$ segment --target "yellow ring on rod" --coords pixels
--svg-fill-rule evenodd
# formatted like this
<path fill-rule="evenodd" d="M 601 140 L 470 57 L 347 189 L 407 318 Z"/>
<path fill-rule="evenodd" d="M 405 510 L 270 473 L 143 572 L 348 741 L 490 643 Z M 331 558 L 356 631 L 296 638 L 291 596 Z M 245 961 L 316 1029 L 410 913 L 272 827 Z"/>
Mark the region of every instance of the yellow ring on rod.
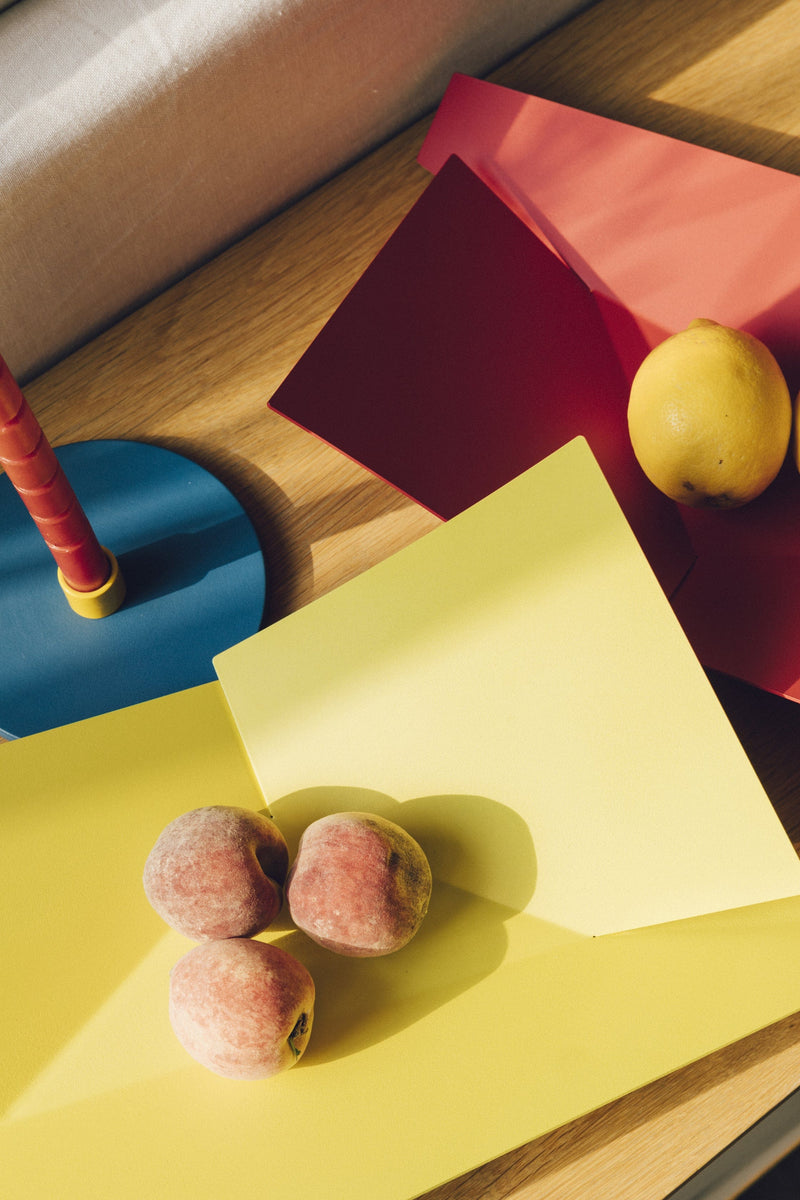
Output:
<path fill-rule="evenodd" d="M 91 619 L 103 618 L 116 611 L 122 604 L 125 598 L 126 590 L 124 580 L 120 572 L 118 563 L 115 557 L 106 547 L 102 548 L 111 566 L 111 572 L 107 581 L 99 588 L 87 592 L 74 589 L 65 579 L 60 567 L 57 570 L 58 581 L 71 608 L 80 616 Z"/>

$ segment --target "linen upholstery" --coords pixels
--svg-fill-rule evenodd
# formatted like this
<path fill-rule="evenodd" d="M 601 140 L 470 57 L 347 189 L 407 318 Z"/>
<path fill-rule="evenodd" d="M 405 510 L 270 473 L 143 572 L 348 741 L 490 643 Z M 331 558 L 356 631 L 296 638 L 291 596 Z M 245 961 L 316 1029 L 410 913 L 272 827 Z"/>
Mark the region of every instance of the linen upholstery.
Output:
<path fill-rule="evenodd" d="M 586 0 L 220 0 L 18 0 L 0 14 L 0 350 L 22 383 L 288 203 L 435 105 L 454 70 L 480 75 L 585 4 Z"/>

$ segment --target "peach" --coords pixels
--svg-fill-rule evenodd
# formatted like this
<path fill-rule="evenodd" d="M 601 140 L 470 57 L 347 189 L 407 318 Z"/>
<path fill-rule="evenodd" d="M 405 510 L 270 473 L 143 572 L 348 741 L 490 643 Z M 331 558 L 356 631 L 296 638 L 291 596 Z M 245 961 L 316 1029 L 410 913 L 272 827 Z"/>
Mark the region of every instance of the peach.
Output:
<path fill-rule="evenodd" d="M 215 805 L 194 809 L 173 820 L 161 833 L 146 860 L 143 877 L 144 890 L 152 906 L 173 929 L 194 940 L 252 936 L 269 927 L 282 907 L 282 889 L 290 862 L 286 841 L 274 821 L 264 814 L 235 806 Z"/>
<path fill-rule="evenodd" d="M 306 827 L 300 839 L 297 854 L 286 880 L 285 894 L 291 918 L 298 927 L 320 945 L 341 954 L 361 957 L 386 955 L 404 947 L 416 933 L 426 913 L 432 888 L 431 868 L 421 847 L 404 829 L 388 819 L 370 813 L 344 812 L 324 816 Z"/>
<path fill-rule="evenodd" d="M 314 981 L 305 967 L 291 954 L 267 942 L 236 938 L 204 942 L 192 948 L 171 969 L 169 989 L 169 1018 L 176 1037 L 190 1056 L 216 1074 L 232 1079 L 251 1080 L 267 1078 L 290 1068 L 301 1058 L 311 1034 L 315 994 Z"/>

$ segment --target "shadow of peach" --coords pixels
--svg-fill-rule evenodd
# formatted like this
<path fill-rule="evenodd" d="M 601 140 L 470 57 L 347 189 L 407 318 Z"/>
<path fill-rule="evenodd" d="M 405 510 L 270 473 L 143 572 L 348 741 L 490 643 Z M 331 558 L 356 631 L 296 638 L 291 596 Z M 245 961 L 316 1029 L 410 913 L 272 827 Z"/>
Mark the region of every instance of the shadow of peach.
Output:
<path fill-rule="evenodd" d="M 285 910 L 266 936 L 304 963 L 316 982 L 316 1000 L 313 1034 L 299 1067 L 333 1061 L 351 1055 L 402 1031 L 488 976 L 503 962 L 508 946 L 505 922 L 525 907 L 535 889 L 536 861 L 531 833 L 518 814 L 506 806 L 481 796 L 459 795 L 426 796 L 401 803 L 381 793 L 362 788 L 322 787 L 295 792 L 270 804 L 270 812 L 286 838 L 293 859 L 302 830 L 316 818 L 339 811 L 366 811 L 394 820 L 419 841 L 430 860 L 434 882 L 428 913 L 417 935 L 404 949 L 385 957 L 360 959 L 337 955 L 317 945 L 294 926 Z"/>

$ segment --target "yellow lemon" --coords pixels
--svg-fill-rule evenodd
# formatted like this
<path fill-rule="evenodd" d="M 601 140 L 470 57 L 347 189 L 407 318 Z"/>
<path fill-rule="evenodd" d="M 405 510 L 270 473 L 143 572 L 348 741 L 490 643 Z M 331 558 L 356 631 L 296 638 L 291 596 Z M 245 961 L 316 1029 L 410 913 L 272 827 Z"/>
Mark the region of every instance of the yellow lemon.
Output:
<path fill-rule="evenodd" d="M 725 508 L 736 507 L 753 499 L 773 481 L 786 457 L 792 426 L 792 403 L 784 375 L 769 349 L 756 337 L 706 319 L 698 319 L 654 348 L 644 359 L 632 383 L 628 407 L 628 425 L 634 453 L 646 475 L 665 494 L 686 505 Z"/>

